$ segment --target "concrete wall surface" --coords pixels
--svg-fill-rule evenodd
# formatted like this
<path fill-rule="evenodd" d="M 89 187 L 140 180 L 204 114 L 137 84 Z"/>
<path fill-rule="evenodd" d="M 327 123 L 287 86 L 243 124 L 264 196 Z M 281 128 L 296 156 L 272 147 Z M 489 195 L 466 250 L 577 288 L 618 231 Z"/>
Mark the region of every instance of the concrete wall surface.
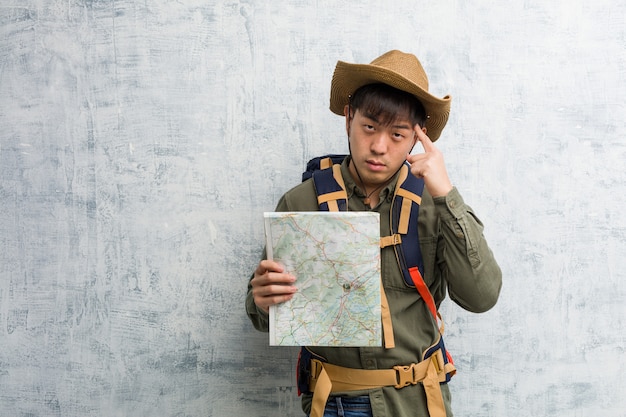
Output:
<path fill-rule="evenodd" d="M 625 417 L 626 271 L 626 1 L 528 0 L 513 2 L 446 0 L 439 2 L 201 0 L 3 0 L 0 6 L 0 415 L 22 417 L 65 416 L 302 416 L 294 386 L 295 348 L 268 347 L 268 335 L 254 331 L 244 312 L 246 284 L 263 248 L 263 212 L 272 210 L 281 194 L 298 182 L 307 159 L 325 153 L 347 152 L 343 120 L 328 110 L 330 78 L 337 60 L 366 63 L 392 48 L 414 53 L 424 62 L 433 94 L 453 96 L 450 122 L 437 144 L 444 154 L 452 180 L 485 223 L 485 233 L 504 272 L 504 287 L 497 307 L 482 315 L 469 314 L 448 300 L 441 309 L 447 325 L 447 342 L 460 371 L 451 383 L 455 415 L 471 417 L 498 416 Z"/>

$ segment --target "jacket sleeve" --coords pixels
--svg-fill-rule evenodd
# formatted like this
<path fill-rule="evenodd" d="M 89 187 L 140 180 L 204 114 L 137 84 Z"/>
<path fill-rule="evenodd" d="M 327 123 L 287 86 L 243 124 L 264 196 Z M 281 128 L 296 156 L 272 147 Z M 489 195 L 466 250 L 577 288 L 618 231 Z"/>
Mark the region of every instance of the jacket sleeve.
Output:
<path fill-rule="evenodd" d="M 252 287 L 248 281 L 248 288 L 246 298 L 246 312 L 254 327 L 258 330 L 264 332 L 269 332 L 269 314 L 257 306 L 254 302 L 252 294 Z M 253 274 L 250 279 L 251 281 Z"/>
<path fill-rule="evenodd" d="M 502 273 L 483 235 L 483 225 L 469 206 L 465 204 L 457 188 L 453 189 L 447 196 L 434 198 L 434 204 L 440 220 L 440 241 L 438 245 L 437 256 L 438 266 L 448 287 L 450 298 L 464 309 L 473 312 L 483 312 L 488 310 L 496 304 L 502 284 Z"/>

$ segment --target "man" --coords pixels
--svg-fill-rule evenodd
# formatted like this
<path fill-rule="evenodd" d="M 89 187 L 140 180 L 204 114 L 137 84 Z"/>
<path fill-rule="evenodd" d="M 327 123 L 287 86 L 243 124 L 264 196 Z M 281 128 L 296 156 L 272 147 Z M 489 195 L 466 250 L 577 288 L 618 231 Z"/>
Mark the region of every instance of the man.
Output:
<path fill-rule="evenodd" d="M 424 190 L 419 207 L 418 228 L 423 271 L 413 286 L 405 277 L 393 247 L 389 246 L 381 248 L 382 300 L 390 314 L 390 328 L 383 327 L 384 346 L 355 348 L 309 347 L 304 351 L 305 372 L 299 378 L 309 378 L 303 397 L 303 410 L 313 416 L 452 416 L 447 378 L 454 370 L 446 358 L 444 370 L 440 345 L 440 332 L 435 311 L 449 291 L 451 299 L 463 308 L 473 312 L 483 312 L 495 305 L 501 288 L 501 272 L 482 234 L 483 226 L 451 182 L 441 153 L 433 142 L 437 140 L 448 119 L 451 97 L 437 98 L 429 93 L 427 77 L 416 56 L 398 51 L 390 51 L 368 64 L 337 63 L 331 85 L 330 110 L 344 116 L 350 153 L 341 164 L 341 173 L 347 194 L 347 209 L 355 211 L 373 210 L 380 213 L 382 237 L 390 234 L 390 209 L 402 167 L 410 165 L 410 174 L 424 181 Z M 297 278 L 285 272 L 281 264 L 262 259 L 249 283 L 246 304 L 247 313 L 257 329 L 267 332 L 269 306 L 290 300 L 296 291 L 295 282 Z M 279 202 L 275 211 L 316 211 L 318 206 L 314 181 L 307 180 L 286 193 Z M 429 295 L 418 292 L 420 279 L 427 286 L 435 306 L 428 306 Z M 435 344 L 440 361 L 430 360 L 425 353 Z M 350 375 L 344 379 L 353 381 L 338 391 L 338 375 Z M 371 378 L 375 381 L 362 390 L 359 380 Z M 418 141 L 425 152 L 410 154 Z"/>

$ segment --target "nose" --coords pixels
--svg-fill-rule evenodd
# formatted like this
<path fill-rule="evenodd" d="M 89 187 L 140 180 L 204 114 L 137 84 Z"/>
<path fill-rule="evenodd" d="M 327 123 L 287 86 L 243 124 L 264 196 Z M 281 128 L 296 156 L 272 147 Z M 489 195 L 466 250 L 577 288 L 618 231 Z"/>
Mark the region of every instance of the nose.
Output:
<path fill-rule="evenodd" d="M 385 132 L 381 132 L 373 137 L 370 145 L 370 149 L 372 153 L 380 155 L 386 153 L 388 145 L 389 135 Z"/>

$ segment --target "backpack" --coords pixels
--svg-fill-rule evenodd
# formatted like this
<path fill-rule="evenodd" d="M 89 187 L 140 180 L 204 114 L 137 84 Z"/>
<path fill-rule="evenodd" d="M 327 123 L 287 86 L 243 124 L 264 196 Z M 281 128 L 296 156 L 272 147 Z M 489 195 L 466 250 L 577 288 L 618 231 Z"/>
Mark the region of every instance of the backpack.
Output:
<path fill-rule="evenodd" d="M 391 234 L 381 238 L 380 248 L 393 246 L 405 283 L 409 286 L 415 288 L 426 304 L 439 330 L 439 336 L 436 342 L 422 353 L 422 360 L 432 359 L 441 351 L 442 369 L 445 374 L 445 382 L 449 382 L 450 378 L 456 373 L 452 358 L 445 347 L 443 339 L 443 323 L 439 324 L 440 316 L 433 298 L 423 278 L 424 264 L 418 238 L 418 223 L 419 207 L 425 184 L 422 178 L 418 178 L 410 173 L 410 165 L 406 161 L 400 169 L 398 179 L 393 198 L 391 212 Z M 302 182 L 312 179 L 316 191 L 319 209 L 323 211 L 348 211 L 348 199 L 340 168 L 342 162 L 347 155 L 332 154 L 314 158 L 309 161 L 302 175 Z M 298 359 L 297 372 L 298 395 L 310 391 L 309 382 L 315 375 L 311 365 L 312 361 L 324 362 L 326 361 L 303 346 Z M 389 309 L 382 285 L 381 286 L 381 295 L 383 330 L 385 348 L 394 348 L 393 334 Z"/>

